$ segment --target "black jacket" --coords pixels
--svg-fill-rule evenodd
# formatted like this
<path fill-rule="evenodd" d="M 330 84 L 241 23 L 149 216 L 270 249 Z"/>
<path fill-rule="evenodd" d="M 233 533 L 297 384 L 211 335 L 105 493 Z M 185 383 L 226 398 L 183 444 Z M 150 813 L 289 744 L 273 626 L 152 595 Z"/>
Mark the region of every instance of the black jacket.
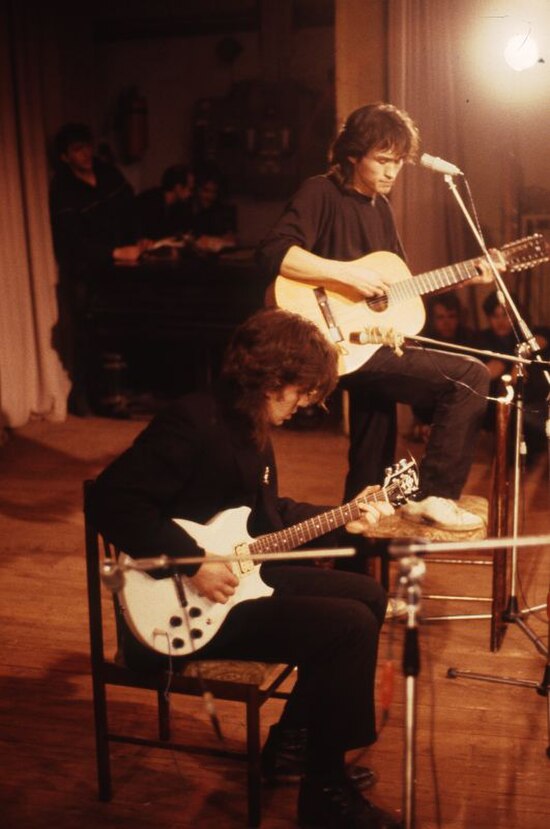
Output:
<path fill-rule="evenodd" d="M 181 557 L 205 554 L 193 538 L 171 520 L 175 517 L 190 519 L 202 524 L 221 511 L 238 506 L 249 506 L 252 511 L 248 529 L 253 537 L 290 526 L 328 509 L 278 497 L 275 459 L 271 445 L 261 452 L 223 413 L 221 406 L 214 396 L 196 393 L 187 396 L 156 417 L 132 445 L 98 477 L 87 506 L 97 527 L 113 544 L 135 557 L 165 555 Z M 190 574 L 196 571 L 196 565 L 185 569 Z"/>

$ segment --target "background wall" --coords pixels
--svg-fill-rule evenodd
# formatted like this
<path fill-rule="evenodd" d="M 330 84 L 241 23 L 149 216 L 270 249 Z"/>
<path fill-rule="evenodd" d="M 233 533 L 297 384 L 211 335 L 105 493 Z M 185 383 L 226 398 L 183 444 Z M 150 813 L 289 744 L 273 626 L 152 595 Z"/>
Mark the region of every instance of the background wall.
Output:
<path fill-rule="evenodd" d="M 158 184 L 165 166 L 191 160 L 196 103 L 201 99 L 221 99 L 240 86 L 251 87 L 249 95 L 261 95 L 261 86 L 291 83 L 312 109 L 307 137 L 304 128 L 299 129 L 301 146 L 290 148 L 299 154 L 300 167 L 288 191 L 269 198 L 269 187 L 264 187 L 263 199 L 246 193 L 231 193 L 238 206 L 241 242 L 254 245 L 280 212 L 286 198 L 301 178 L 325 168 L 326 148 L 334 129 L 334 35 L 332 2 L 255 2 L 251 0 L 228 0 L 224 2 L 128 2 L 100 0 L 82 11 L 56 0 L 54 12 L 58 21 L 60 107 L 55 107 L 55 120 L 48 125 L 50 135 L 67 120 L 84 120 L 93 125 L 97 139 L 110 145 L 116 161 L 137 191 Z M 147 147 L 140 159 L 127 164 L 120 149 L 117 133 L 122 96 L 134 89 L 147 106 Z M 236 109 L 242 105 L 242 95 L 235 101 Z M 236 53 L 231 60 L 232 47 Z"/>
<path fill-rule="evenodd" d="M 432 49 L 434 55 L 449 43 L 446 77 L 427 71 L 415 74 L 415 101 L 392 101 L 407 107 L 421 128 L 426 152 L 448 157 L 466 171 L 488 243 L 497 246 L 531 229 L 525 214 L 550 214 L 550 154 L 547 150 L 550 95 L 550 3 L 546 0 L 463 0 L 451 4 L 422 0 L 248 0 L 156 1 L 99 0 L 84 11 L 60 0 L 53 0 L 50 19 L 58 45 L 58 75 L 51 92 L 56 104 L 50 108 L 48 130 L 51 135 L 63 120 L 84 119 L 94 126 L 97 136 L 114 150 L 118 162 L 137 191 L 156 184 L 165 165 L 191 159 L 195 105 L 198 99 L 221 99 L 239 85 L 290 82 L 314 96 L 316 105 L 307 137 L 302 137 L 293 177 L 279 181 L 279 192 L 273 197 L 266 185 L 254 194 L 235 193 L 243 244 L 254 245 L 276 217 L 300 178 L 324 169 L 327 145 L 336 127 L 350 110 L 367 101 L 392 98 L 388 76 L 397 59 L 401 72 L 410 73 Z M 140 159 L 127 164 L 119 151 L 116 132 L 121 96 L 133 88 L 147 105 L 148 145 Z M 502 51 L 511 32 L 535 33 L 539 41 L 542 61 L 530 71 L 516 73 L 505 64 Z M 453 111 L 457 113 L 451 148 L 435 138 L 448 116 L 445 106 L 429 107 L 433 91 L 452 80 Z M 404 236 L 414 271 L 445 265 L 429 240 L 421 249 L 417 232 Z M 434 188 L 444 189 L 443 182 L 428 183 L 425 171 L 408 170 L 403 176 L 413 190 L 426 196 L 422 214 L 442 210 L 433 199 Z M 397 55 L 394 46 L 395 21 L 401 18 L 419 35 L 416 43 L 406 32 L 409 54 Z M 222 57 L 222 46 L 235 45 L 238 55 Z M 399 181 L 395 196 L 399 211 Z"/>

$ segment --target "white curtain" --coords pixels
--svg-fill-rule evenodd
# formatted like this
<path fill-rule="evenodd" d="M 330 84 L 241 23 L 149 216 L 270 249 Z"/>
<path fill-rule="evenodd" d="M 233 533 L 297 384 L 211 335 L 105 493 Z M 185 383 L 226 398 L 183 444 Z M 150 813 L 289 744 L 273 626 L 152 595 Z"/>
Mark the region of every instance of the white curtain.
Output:
<path fill-rule="evenodd" d="M 459 167 L 463 162 L 462 138 L 456 100 L 457 90 L 453 57 L 460 28 L 459 20 L 460 6 L 455 0 L 390 0 L 388 24 L 388 80 L 390 101 L 409 112 L 419 126 L 422 140 L 421 151 L 450 160 Z M 418 273 L 475 255 L 480 249 L 469 243 L 462 214 L 442 176 L 424 169 L 416 168 L 407 171 L 395 193 L 393 201 L 412 271 Z"/>
<path fill-rule="evenodd" d="M 1 289 L 0 316 L 0 428 L 23 426 L 33 415 L 59 421 L 65 417 L 69 382 L 52 345 L 52 330 L 57 320 L 56 270 L 51 241 L 48 205 L 48 173 L 45 130 L 44 45 L 42 40 L 40 15 L 34 3 L 14 3 L 2 0 L 0 10 L 0 200 L 3 219 L 0 223 L 0 267 Z"/>
<path fill-rule="evenodd" d="M 530 166 L 529 135 L 538 139 L 532 146 L 545 167 L 547 138 L 536 138 L 542 132 L 550 88 L 549 73 L 544 64 L 531 74 L 507 74 L 501 52 L 505 32 L 526 19 L 522 4 L 513 0 L 503 10 L 486 0 L 388 0 L 388 100 L 408 111 L 421 128 L 422 151 L 447 159 L 470 174 L 474 200 L 483 194 L 480 220 L 488 247 L 498 247 L 532 230 L 520 224 L 520 193 L 523 168 Z M 403 176 L 392 198 L 413 274 L 479 255 L 480 248 L 443 176 L 417 167 Z M 508 286 L 520 295 L 533 321 L 547 324 L 550 305 L 547 273 L 539 267 L 531 274 L 505 276 Z M 457 293 L 469 312 L 469 322 L 477 327 L 488 324 L 480 304 L 492 287 L 471 286 Z M 537 34 L 547 33 L 550 16 L 548 0 L 534 4 L 538 11 Z M 457 186 L 472 214 L 466 191 L 457 178 Z"/>

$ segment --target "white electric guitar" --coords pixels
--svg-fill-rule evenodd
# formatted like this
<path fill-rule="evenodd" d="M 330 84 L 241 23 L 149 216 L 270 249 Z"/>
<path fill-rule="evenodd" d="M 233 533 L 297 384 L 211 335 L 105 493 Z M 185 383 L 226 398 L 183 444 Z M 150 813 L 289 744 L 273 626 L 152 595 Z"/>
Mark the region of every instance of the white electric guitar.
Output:
<path fill-rule="evenodd" d="M 247 523 L 251 509 L 244 506 L 221 512 L 204 525 L 184 519 L 172 519 L 181 527 L 202 547 L 222 557 L 229 556 L 238 558 L 230 564 L 239 581 L 235 594 L 224 604 L 212 601 L 199 594 L 187 576 L 155 579 L 143 571 L 130 568 L 133 560 L 124 553 L 120 555 L 119 562 L 124 572 L 123 586 L 118 593 L 119 602 L 129 627 L 141 643 L 162 654 L 176 656 L 185 656 L 196 652 L 214 637 L 231 608 L 243 601 L 272 595 L 273 589 L 260 577 L 260 565 L 254 562 L 254 555 L 294 550 L 307 542 L 359 518 L 361 514 L 360 503 L 388 501 L 395 506 L 402 504 L 418 490 L 418 472 L 415 460 L 402 460 L 389 469 L 382 488 L 329 511 L 315 516 L 294 526 L 253 539 L 247 532 Z"/>
<path fill-rule="evenodd" d="M 403 335 L 411 336 L 419 333 L 425 322 L 425 307 L 420 297 L 452 288 L 478 275 L 480 258 L 473 259 L 414 276 L 400 257 L 390 252 L 375 252 L 360 259 L 367 267 L 380 273 L 391 285 L 384 297 L 366 298 L 352 287 L 344 286 L 319 287 L 282 276 L 277 277 L 271 291 L 276 305 L 286 310 L 292 311 L 314 322 L 328 339 L 336 346 L 339 354 L 338 369 L 341 375 L 354 371 L 366 362 L 385 341 L 373 342 L 370 337 L 365 337 L 365 330 L 380 329 L 395 329 Z M 509 273 L 521 271 L 547 261 L 549 257 L 545 240 L 540 233 L 504 245 L 499 252 Z"/>

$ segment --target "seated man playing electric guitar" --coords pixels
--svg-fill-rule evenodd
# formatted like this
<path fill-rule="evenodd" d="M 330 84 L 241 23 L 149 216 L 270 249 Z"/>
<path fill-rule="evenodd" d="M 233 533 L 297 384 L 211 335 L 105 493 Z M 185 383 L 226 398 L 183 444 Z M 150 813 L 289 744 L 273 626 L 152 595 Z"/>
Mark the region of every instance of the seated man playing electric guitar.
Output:
<path fill-rule="evenodd" d="M 379 631 L 385 616 L 386 592 L 369 576 L 280 561 L 253 565 L 253 553 L 293 549 L 321 535 L 323 546 L 339 541 L 338 529 L 344 525 L 352 532 L 363 532 L 414 489 L 415 475 L 402 464 L 382 489 L 375 486 L 344 506 L 328 509 L 279 497 L 270 429 L 285 422 L 300 408 L 325 399 L 337 382 L 337 352 L 313 323 L 283 310 L 265 310 L 254 315 L 237 329 L 225 355 L 220 381 L 212 393 L 190 394 L 155 418 L 134 443 L 99 476 L 86 507 L 99 529 L 115 546 L 132 556 L 204 557 L 204 564 L 179 565 L 193 636 L 187 643 L 185 624 L 171 634 L 166 601 L 160 600 L 159 621 L 151 622 L 151 602 L 133 604 L 130 572 L 119 596 L 129 628 L 123 644 L 127 661 L 138 666 L 165 664 L 168 658 L 229 658 L 283 662 L 298 665 L 298 678 L 278 724 L 272 729 L 262 758 L 265 775 L 276 775 L 286 734 L 306 733 L 297 815 L 301 826 L 382 829 L 399 825 L 393 818 L 365 800 L 346 770 L 345 751 L 370 744 L 375 740 L 374 681 Z M 222 560 L 229 553 L 239 554 L 238 565 Z M 207 615 L 213 622 L 214 632 L 200 625 Z M 143 604 L 147 605 L 147 621 L 139 620 Z M 175 576 L 161 580 L 172 590 Z"/>
<path fill-rule="evenodd" d="M 286 208 L 281 218 L 261 244 L 257 255 L 265 276 L 274 279 L 278 275 L 311 288 L 312 302 L 317 307 L 311 316 L 302 307 L 292 307 L 276 299 L 279 305 L 322 321 L 327 336 L 341 345 L 341 352 L 352 352 L 356 334 L 361 334 L 360 324 L 345 333 L 345 316 L 331 321 L 331 302 L 340 298 L 346 312 L 353 303 L 366 309 L 368 300 L 380 311 L 401 297 L 392 295 L 392 270 L 405 268 L 404 255 L 387 198 L 404 163 L 415 159 L 419 142 L 418 130 L 408 115 L 387 104 L 372 104 L 357 109 L 349 117 L 333 145 L 329 172 L 306 180 Z M 380 476 L 381 471 L 394 456 L 396 401 L 435 410 L 430 437 L 421 466 L 421 493 L 404 507 L 407 517 L 453 531 L 470 530 L 481 526 L 482 519 L 456 505 L 469 473 L 490 382 L 486 368 L 476 359 L 429 350 L 407 351 L 399 357 L 386 345 L 364 355 L 362 364 L 343 367 L 350 372 L 341 383 L 350 392 L 350 432 L 349 471 L 346 483 L 346 499 Z M 484 279 L 476 260 L 442 285 L 434 281 L 433 290 L 466 279 Z M 384 256 L 391 261 L 388 276 L 383 271 Z M 383 325 L 383 314 L 377 313 L 372 324 Z M 420 315 L 415 333 L 421 329 L 424 317 Z M 405 319 L 412 311 L 407 305 L 404 310 Z M 412 333 L 405 323 L 400 329 Z"/>

